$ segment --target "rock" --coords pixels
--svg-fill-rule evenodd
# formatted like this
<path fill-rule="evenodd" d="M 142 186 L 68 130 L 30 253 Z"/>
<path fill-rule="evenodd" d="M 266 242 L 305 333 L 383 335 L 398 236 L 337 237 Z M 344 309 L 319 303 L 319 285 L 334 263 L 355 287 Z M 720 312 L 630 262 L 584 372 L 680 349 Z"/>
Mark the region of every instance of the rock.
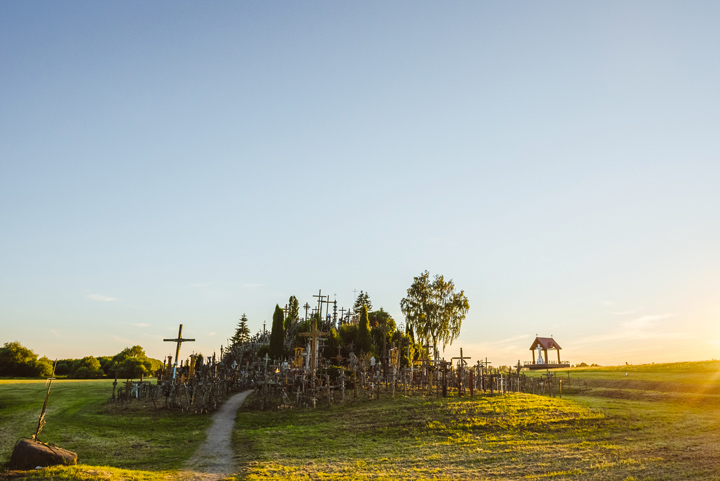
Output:
<path fill-rule="evenodd" d="M 8 467 L 13 470 L 30 470 L 39 467 L 45 467 L 57 465 L 73 465 L 77 464 L 77 454 L 56 446 L 51 446 L 41 442 L 29 439 L 21 439 L 14 447 Z"/>

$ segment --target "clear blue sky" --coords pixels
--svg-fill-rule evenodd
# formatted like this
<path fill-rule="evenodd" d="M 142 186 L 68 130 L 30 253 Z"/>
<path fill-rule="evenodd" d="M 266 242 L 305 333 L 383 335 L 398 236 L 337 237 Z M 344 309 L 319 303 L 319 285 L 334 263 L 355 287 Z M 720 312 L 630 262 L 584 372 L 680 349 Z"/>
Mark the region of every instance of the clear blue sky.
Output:
<path fill-rule="evenodd" d="M 346 308 L 353 303 L 353 289 L 368 291 L 374 304 L 402 321 L 399 303 L 414 278 L 425 270 L 453 279 L 472 306 L 459 339 L 445 354 L 487 357 L 496 365 L 530 359 L 529 347 L 534 335 L 555 336 L 569 362 L 614 363 L 710 359 L 720 349 L 720 112 L 720 5 L 716 2 L 62 2 L 0 2 L 0 342 L 17 341 L 50 358 L 110 355 L 137 343 L 158 359 L 174 351 L 162 338 L 175 336 L 179 322 L 196 342 L 182 348 L 209 353 L 224 345 L 244 312 L 254 332 L 293 294 L 304 304 L 321 288 Z"/>

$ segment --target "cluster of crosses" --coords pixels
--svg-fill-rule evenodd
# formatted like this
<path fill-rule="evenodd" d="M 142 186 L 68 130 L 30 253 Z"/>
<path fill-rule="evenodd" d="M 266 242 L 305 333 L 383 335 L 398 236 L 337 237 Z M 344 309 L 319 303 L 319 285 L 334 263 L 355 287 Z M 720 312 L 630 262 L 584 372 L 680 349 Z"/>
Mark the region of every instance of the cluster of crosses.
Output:
<path fill-rule="evenodd" d="M 321 319 L 320 323 L 312 322 L 310 331 L 296 335 L 309 341 L 306 348 L 296 347 L 293 359 L 283 361 L 257 355 L 258 347 L 268 344 L 269 334 L 266 327 L 238 349 L 220 349 L 220 358 L 203 359 L 193 354 L 186 361 L 180 361 L 181 344 L 196 340 L 183 337 L 183 326 L 180 325 L 177 337 L 163 341 L 176 343 L 175 356 L 168 356 L 163 368 L 156 373 L 158 380 L 157 386 L 152 386 L 142 380 L 138 383 L 127 382 L 125 388 L 117 395 L 119 399 L 148 397 L 157 405 L 157 399 L 165 398 L 165 406 L 197 411 L 210 410 L 229 392 L 253 387 L 260 395 L 261 407 L 276 406 L 314 406 L 320 401 L 334 402 L 337 391 L 344 401 L 346 388 L 353 390 L 353 398 L 358 398 L 358 390 L 367 398 L 379 397 L 382 388 L 393 393 L 399 388 L 407 392 L 434 392 L 438 395 L 447 395 L 449 389 L 461 395 L 472 394 L 477 390 L 496 392 L 528 390 L 530 385 L 520 373 L 522 367 L 519 362 L 514 371 L 501 372 L 490 367 L 490 361 L 477 361 L 474 366 L 468 363 L 471 358 L 463 355 L 463 350 L 448 361 L 440 358 L 437 352 L 430 356 L 432 346 L 426 345 L 405 366 L 401 361 L 405 349 L 410 360 L 410 345 L 404 346 L 400 335 L 380 362 L 370 355 L 357 353 L 352 342 L 346 347 L 350 357 L 343 357 L 339 350 L 335 357 L 323 357 L 320 350 L 322 341 L 328 337 L 329 329 L 357 322 L 357 314 L 346 308 L 337 309 L 337 304 L 320 290 L 317 295 L 317 309 L 305 302 L 305 319 Z M 287 304 L 283 310 L 286 317 L 290 310 Z M 114 400 L 117 379 L 113 389 Z M 548 347 L 560 348 L 556 344 Z"/>

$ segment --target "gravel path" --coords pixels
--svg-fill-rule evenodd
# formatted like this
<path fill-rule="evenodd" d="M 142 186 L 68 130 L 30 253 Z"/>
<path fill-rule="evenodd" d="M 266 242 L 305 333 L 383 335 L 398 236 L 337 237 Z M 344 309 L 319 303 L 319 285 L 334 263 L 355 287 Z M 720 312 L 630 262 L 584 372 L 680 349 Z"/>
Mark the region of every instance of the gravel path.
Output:
<path fill-rule="evenodd" d="M 218 410 L 213 416 L 213 425 L 208 429 L 206 442 L 200 446 L 197 451 L 188 461 L 182 475 L 182 479 L 186 481 L 214 481 L 222 479 L 233 473 L 235 469 L 231 444 L 231 438 L 237 412 L 251 391 L 247 390 L 230 397 Z"/>

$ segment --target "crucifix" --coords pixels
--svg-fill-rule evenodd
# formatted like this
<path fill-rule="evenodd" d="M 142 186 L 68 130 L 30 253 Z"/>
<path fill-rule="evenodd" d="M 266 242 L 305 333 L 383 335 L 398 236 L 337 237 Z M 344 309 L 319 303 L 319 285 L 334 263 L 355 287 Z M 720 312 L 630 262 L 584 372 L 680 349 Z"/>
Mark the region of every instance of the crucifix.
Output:
<path fill-rule="evenodd" d="M 287 304 L 286 304 L 284 308 L 283 307 L 284 316 L 286 317 L 288 316 L 289 308 Z"/>
<path fill-rule="evenodd" d="M 460 348 L 460 357 L 452 357 L 452 360 L 459 359 L 458 368 L 458 392 L 461 396 L 463 392 L 462 377 L 462 370 L 464 365 L 466 365 L 465 359 L 472 359 L 469 357 L 464 357 L 462 348 Z"/>
<path fill-rule="evenodd" d="M 311 349 L 311 363 L 310 367 L 312 371 L 312 376 L 314 380 L 315 375 L 315 371 L 317 367 L 317 342 L 319 337 L 324 337 L 328 335 L 327 333 L 318 331 L 317 328 L 317 322 L 313 320 L 312 327 L 312 331 L 308 333 L 302 333 L 298 336 L 304 337 L 308 337 L 312 338 Z"/>
<path fill-rule="evenodd" d="M 309 319 L 307 313 L 309 308 L 310 310 L 310 306 L 306 301 L 306 303 L 303 307 L 305 310 L 305 320 Z"/>
<path fill-rule="evenodd" d="M 180 324 L 179 327 L 178 337 L 175 339 L 164 339 L 164 342 L 175 342 L 177 343 L 175 359 L 175 366 L 177 366 L 179 353 L 182 342 L 194 342 L 196 339 L 186 339 L 182 338 L 183 324 Z M 173 378 L 175 375 L 175 369 L 173 369 Z"/>

